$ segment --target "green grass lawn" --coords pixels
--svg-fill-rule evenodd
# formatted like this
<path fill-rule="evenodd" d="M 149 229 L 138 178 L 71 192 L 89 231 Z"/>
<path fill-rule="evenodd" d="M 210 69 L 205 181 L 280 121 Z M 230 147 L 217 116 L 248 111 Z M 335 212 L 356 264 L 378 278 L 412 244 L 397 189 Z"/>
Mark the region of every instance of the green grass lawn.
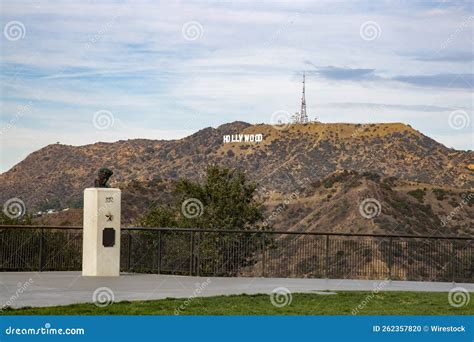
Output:
<path fill-rule="evenodd" d="M 182 308 L 179 312 L 180 315 L 350 315 L 360 305 L 364 306 L 358 310 L 357 315 L 474 315 L 474 304 L 472 300 L 467 304 L 459 308 L 453 307 L 448 303 L 448 293 L 410 292 L 382 292 L 378 293 L 353 291 L 351 292 L 339 292 L 334 295 L 326 295 L 302 293 L 292 294 L 292 300 L 290 304 L 283 307 L 276 307 L 272 305 L 269 295 L 243 295 L 221 296 L 192 299 L 185 305 L 185 299 L 170 299 L 131 302 L 127 301 L 114 303 L 104 307 L 98 307 L 93 304 L 80 304 L 42 308 L 8 309 L 0 312 L 3 315 L 175 315 L 177 309 Z"/>

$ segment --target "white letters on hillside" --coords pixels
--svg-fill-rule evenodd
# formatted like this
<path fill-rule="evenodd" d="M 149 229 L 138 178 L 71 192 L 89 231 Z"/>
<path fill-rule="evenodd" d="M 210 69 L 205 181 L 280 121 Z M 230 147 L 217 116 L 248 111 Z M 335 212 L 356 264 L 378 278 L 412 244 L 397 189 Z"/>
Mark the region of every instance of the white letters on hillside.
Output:
<path fill-rule="evenodd" d="M 263 134 L 234 134 L 230 135 L 224 135 L 223 138 L 223 143 L 239 143 L 243 142 L 258 143 L 262 141 L 263 141 Z"/>

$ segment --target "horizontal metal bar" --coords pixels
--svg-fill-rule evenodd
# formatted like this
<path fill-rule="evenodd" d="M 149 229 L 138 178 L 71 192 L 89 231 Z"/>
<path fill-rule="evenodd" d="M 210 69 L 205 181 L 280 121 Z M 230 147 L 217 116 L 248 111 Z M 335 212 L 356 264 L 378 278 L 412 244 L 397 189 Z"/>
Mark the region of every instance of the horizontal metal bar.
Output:
<path fill-rule="evenodd" d="M 271 231 L 249 230 L 227 230 L 211 229 L 189 228 L 152 227 L 123 227 L 122 230 L 142 230 L 173 231 L 192 232 L 194 231 L 214 233 L 220 232 L 231 233 L 265 234 L 273 234 L 296 235 L 311 235 L 324 236 L 328 235 L 333 236 L 344 236 L 367 237 L 376 237 L 399 238 L 416 238 L 418 239 L 423 238 L 432 239 L 465 240 L 473 240 L 474 237 L 457 237 L 410 235 L 373 234 L 349 233 L 314 232 L 306 232 L 284 231 Z"/>
<path fill-rule="evenodd" d="M 474 240 L 474 237 L 461 236 L 457 237 L 451 236 L 438 236 L 416 235 L 405 235 L 383 234 L 342 233 L 320 232 L 306 232 L 284 231 L 273 231 L 251 230 L 235 230 L 213 229 L 189 228 L 156 227 L 122 227 L 121 230 L 138 231 L 163 231 L 186 232 L 197 232 L 220 233 L 249 234 L 270 234 L 293 235 L 327 236 L 358 237 L 389 238 L 425 239 L 456 240 Z M 82 229 L 82 226 L 57 226 L 13 225 L 0 225 L 0 229 L 50 229 Z"/>
<path fill-rule="evenodd" d="M 44 225 L 46 226 L 40 225 L 0 225 L 0 229 L 83 229 L 83 226 L 60 226 Z"/>

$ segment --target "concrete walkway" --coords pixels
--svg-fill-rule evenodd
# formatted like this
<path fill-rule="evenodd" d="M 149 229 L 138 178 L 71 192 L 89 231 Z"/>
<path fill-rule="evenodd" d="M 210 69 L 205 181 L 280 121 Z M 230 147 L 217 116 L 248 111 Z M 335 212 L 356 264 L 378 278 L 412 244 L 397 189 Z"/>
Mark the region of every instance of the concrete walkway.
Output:
<path fill-rule="evenodd" d="M 239 294 L 269 294 L 278 287 L 284 287 L 294 293 L 300 292 L 337 291 L 371 291 L 376 287 L 382 291 L 421 291 L 446 292 L 455 287 L 461 287 L 470 292 L 474 292 L 474 284 L 458 283 L 398 281 L 362 280 L 267 278 L 252 278 L 196 277 L 165 275 L 139 274 L 124 274 L 119 277 L 82 277 L 80 272 L 0 272 L 0 309 L 6 304 L 15 308 L 27 306 L 36 307 L 64 305 L 77 303 L 94 302 L 94 296 L 100 300 L 112 296 L 115 302 L 126 300 L 142 300 L 161 299 L 169 297 L 178 298 L 186 298 L 193 295 L 208 296 Z"/>

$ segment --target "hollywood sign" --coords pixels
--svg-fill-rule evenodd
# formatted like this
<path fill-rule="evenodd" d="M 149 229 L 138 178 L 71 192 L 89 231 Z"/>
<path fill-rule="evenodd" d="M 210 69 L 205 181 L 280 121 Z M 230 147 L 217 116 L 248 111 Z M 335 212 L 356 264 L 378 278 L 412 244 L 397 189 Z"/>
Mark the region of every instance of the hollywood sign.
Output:
<path fill-rule="evenodd" d="M 223 143 L 233 143 L 250 142 L 250 143 L 254 142 L 258 143 L 262 141 L 263 141 L 263 134 L 234 134 L 230 135 L 224 135 L 223 138 Z"/>

